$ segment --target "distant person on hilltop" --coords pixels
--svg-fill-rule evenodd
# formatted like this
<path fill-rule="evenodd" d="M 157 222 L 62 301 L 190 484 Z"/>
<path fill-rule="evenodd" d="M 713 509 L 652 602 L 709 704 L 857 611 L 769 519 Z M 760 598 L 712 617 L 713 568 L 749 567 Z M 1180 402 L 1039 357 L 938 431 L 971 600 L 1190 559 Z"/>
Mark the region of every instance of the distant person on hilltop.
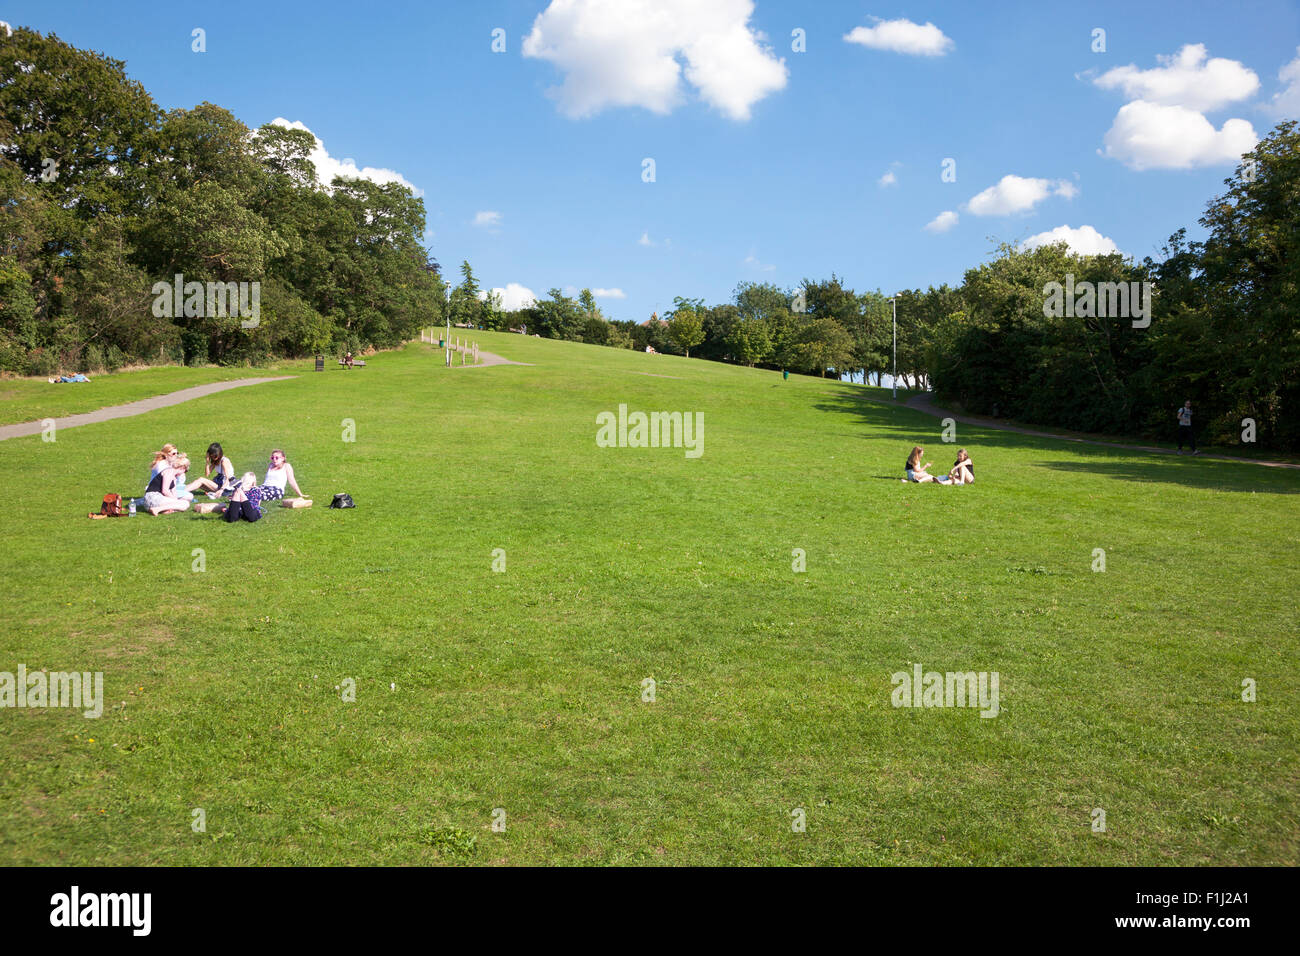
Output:
<path fill-rule="evenodd" d="M 1192 422 L 1192 402 L 1188 399 L 1177 412 L 1178 426 L 1178 454 L 1182 455 L 1184 443 L 1188 444 L 1193 455 L 1200 454 L 1196 448 L 1195 437 Z"/>

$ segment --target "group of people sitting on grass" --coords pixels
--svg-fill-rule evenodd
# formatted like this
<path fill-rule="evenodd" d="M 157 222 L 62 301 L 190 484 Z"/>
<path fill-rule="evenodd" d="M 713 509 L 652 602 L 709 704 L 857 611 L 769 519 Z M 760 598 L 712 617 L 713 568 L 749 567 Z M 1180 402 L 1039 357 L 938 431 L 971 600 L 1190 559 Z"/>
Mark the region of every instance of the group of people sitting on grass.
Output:
<path fill-rule="evenodd" d="M 196 491 L 205 491 L 211 500 L 225 502 L 223 513 L 228 523 L 241 520 L 256 521 L 262 516 L 262 502 L 283 499 L 287 487 L 291 487 L 299 498 L 304 498 L 291 465 L 281 449 L 272 451 L 264 482 L 258 486 L 254 472 L 250 471 L 237 478 L 230 458 L 226 456 L 221 444 L 214 442 L 207 449 L 205 475 L 186 484 L 186 476 L 191 466 L 189 458 L 170 443 L 155 452 L 143 504 L 152 516 L 184 511 L 190 508 Z"/>
<path fill-rule="evenodd" d="M 929 463 L 923 463 L 923 448 L 916 445 L 908 456 L 906 464 L 906 481 L 921 483 L 933 482 L 948 485 L 970 484 L 974 483 L 973 462 L 965 449 L 960 449 L 952 469 L 945 475 L 933 476 L 928 473 Z"/>

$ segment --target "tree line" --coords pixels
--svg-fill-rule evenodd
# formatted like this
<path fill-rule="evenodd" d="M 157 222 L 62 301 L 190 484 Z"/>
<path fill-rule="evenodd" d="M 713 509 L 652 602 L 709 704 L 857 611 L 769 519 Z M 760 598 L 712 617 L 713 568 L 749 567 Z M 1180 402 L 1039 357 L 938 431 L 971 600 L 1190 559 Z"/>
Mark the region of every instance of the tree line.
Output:
<path fill-rule="evenodd" d="M 927 389 L 960 410 L 1081 431 L 1168 439 L 1176 406 L 1191 398 L 1198 430 L 1208 442 L 1300 451 L 1300 135 L 1295 121 L 1284 121 L 1248 152 L 1199 220 L 1207 238 L 1189 242 L 1185 227 L 1176 231 L 1156 256 L 1137 262 L 1120 255 L 1079 255 L 1062 243 L 1029 249 L 1003 243 L 987 262 L 966 271 L 960 285 L 897 292 L 897 369 L 903 386 Z M 556 290 L 530 308 L 505 313 L 491 302 L 480 303 L 475 321 L 487 328 L 522 328 L 548 337 L 695 356 L 699 358 L 824 375 L 828 372 L 878 380 L 893 369 L 891 300 L 879 290 L 857 293 L 833 273 L 829 279 L 805 279 L 796 290 L 742 281 L 726 303 L 706 305 L 702 299 L 678 296 L 665 315 L 641 324 L 606 320 L 587 289 L 575 300 Z"/>
<path fill-rule="evenodd" d="M 257 363 L 273 357 L 393 347 L 444 321 L 481 329 L 523 329 L 546 337 L 820 375 L 878 377 L 893 370 L 892 305 L 897 304 L 899 380 L 969 411 L 1083 431 L 1166 436 L 1174 406 L 1192 398 L 1206 440 L 1239 443 L 1249 427 L 1259 446 L 1300 451 L 1300 337 L 1295 320 L 1300 236 L 1300 134 L 1294 121 L 1282 122 L 1247 155 L 1199 220 L 1207 238 L 1189 242 L 1185 228 L 1172 234 L 1158 258 L 1074 254 L 1064 244 L 1028 249 L 1005 243 L 954 287 L 901 290 L 892 302 L 881 290 L 856 292 L 836 274 L 791 288 L 742 281 L 726 303 L 676 295 L 670 309 L 641 323 L 607 317 L 588 288 L 571 297 L 557 288 L 525 308 L 506 311 L 496 293 L 483 290 L 467 261 L 452 288 L 424 245 L 425 203 L 406 186 L 340 178 L 322 186 L 310 161 L 312 134 L 268 124 L 254 131 L 213 103 L 163 112 L 120 62 L 23 28 L 0 43 L 0 370 L 29 374 L 110 369 L 132 362 Z M 259 283 L 260 313 L 254 325 L 223 309 L 158 315 L 155 288 L 179 275 L 194 283 Z M 1052 308 L 1050 289 L 1098 292 L 1069 298 L 1068 309 Z M 1121 287 L 1135 294 L 1119 300 L 1102 292 Z"/>
<path fill-rule="evenodd" d="M 311 133 L 268 124 L 252 131 L 226 110 L 211 103 L 163 112 L 139 83 L 128 79 L 122 62 L 23 28 L 0 38 L 0 286 L 0 370 L 42 375 L 64 370 L 113 369 L 129 363 L 258 363 L 272 357 L 399 345 L 446 307 L 438 264 L 421 244 L 425 226 L 424 202 L 403 185 L 341 178 L 322 186 L 308 157 L 315 144 Z M 256 284 L 258 295 L 255 322 L 231 308 L 207 308 L 203 296 L 188 300 L 181 316 L 158 309 L 160 283 L 172 286 L 179 274 L 185 284 Z"/>

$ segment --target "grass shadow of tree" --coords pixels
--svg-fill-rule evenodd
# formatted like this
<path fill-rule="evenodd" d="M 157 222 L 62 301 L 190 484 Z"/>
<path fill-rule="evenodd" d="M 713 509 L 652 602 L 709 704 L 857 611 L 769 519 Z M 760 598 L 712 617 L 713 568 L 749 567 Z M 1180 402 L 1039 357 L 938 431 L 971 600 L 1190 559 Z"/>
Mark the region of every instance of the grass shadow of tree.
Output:
<path fill-rule="evenodd" d="M 1277 494 L 1300 494 L 1300 481 L 1290 471 L 1262 466 L 1220 461 L 1160 456 L 1139 456 L 1116 453 L 1083 461 L 1033 461 L 1032 466 L 1067 472 L 1093 474 L 1119 480 L 1149 484 L 1176 484 L 1198 489 L 1242 493 Z"/>
<path fill-rule="evenodd" d="M 951 444 L 954 451 L 959 446 L 968 448 L 978 461 L 978 449 L 997 448 L 1015 452 L 1068 453 L 1086 459 L 1081 461 L 1023 461 L 1025 465 L 1079 473 L 1087 472 L 1135 482 L 1179 484 L 1194 488 L 1246 493 L 1300 494 L 1300 472 L 1248 463 L 1165 455 L 1092 445 L 1068 438 L 1046 438 L 961 423 L 957 427 L 958 442 Z M 861 438 L 876 441 L 896 435 L 900 442 L 899 464 L 912 445 L 926 446 L 928 455 L 941 442 L 942 420 L 920 411 L 871 399 L 862 394 L 859 386 L 846 385 L 813 406 L 819 410 L 853 415 L 858 422 L 872 429 Z"/>

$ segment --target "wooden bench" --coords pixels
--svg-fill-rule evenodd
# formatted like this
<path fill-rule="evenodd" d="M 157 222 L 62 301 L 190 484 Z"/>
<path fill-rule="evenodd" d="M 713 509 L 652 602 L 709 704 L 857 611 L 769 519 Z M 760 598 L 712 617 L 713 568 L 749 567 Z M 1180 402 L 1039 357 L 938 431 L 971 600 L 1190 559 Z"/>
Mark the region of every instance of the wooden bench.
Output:
<path fill-rule="evenodd" d="M 366 364 L 365 361 L 359 360 L 354 359 L 352 363 L 353 367 L 365 367 Z M 346 367 L 348 363 L 344 360 L 341 359 L 338 361 L 338 365 Z"/>

